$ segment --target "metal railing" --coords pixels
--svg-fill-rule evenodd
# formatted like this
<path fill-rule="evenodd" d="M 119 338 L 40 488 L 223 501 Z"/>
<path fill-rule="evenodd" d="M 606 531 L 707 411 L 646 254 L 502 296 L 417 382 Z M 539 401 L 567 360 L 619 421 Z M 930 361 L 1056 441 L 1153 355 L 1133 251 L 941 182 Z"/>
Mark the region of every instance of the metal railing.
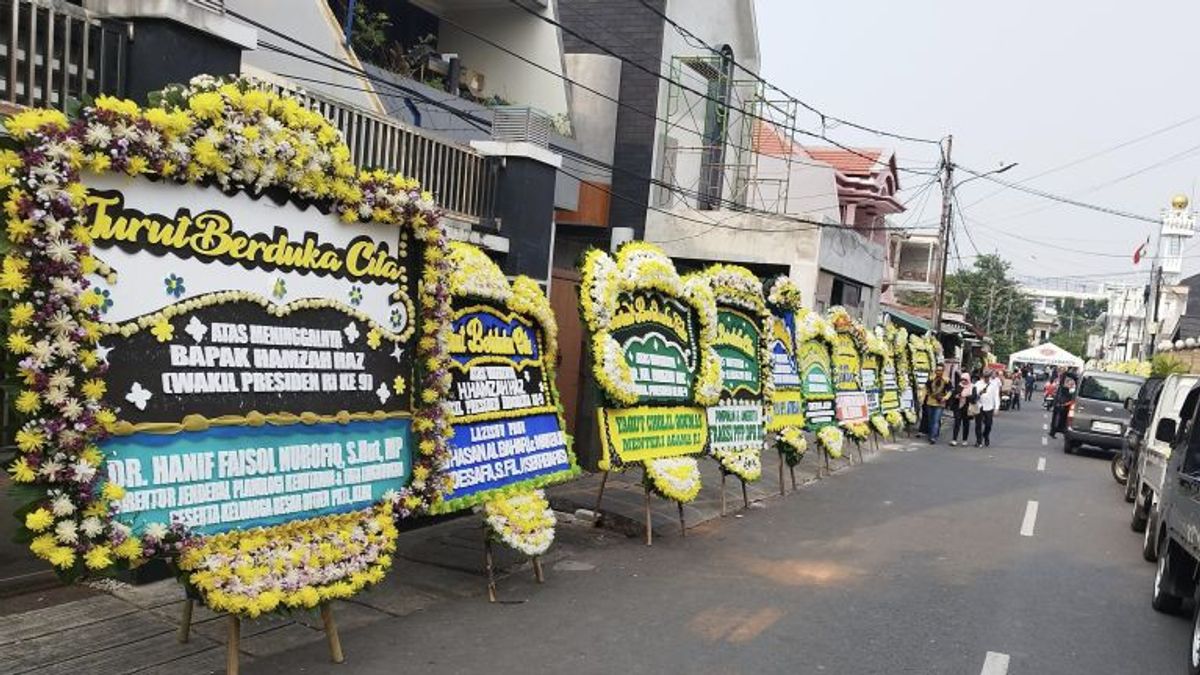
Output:
<path fill-rule="evenodd" d="M 278 89 L 298 98 L 310 108 L 322 114 L 341 130 L 355 164 L 364 168 L 379 168 L 417 179 L 423 188 L 433 193 L 440 207 L 452 216 L 478 225 L 481 230 L 499 230 L 495 207 L 497 178 L 500 163 L 496 158 L 484 156 L 470 147 L 445 140 L 395 119 L 373 113 L 334 98 L 277 84 Z"/>
<path fill-rule="evenodd" d="M 0 0 L 0 101 L 32 107 L 50 107 L 66 110 L 69 102 L 102 93 L 123 96 L 125 89 L 125 74 L 128 49 L 128 23 L 95 17 L 80 7 L 55 0 Z"/>

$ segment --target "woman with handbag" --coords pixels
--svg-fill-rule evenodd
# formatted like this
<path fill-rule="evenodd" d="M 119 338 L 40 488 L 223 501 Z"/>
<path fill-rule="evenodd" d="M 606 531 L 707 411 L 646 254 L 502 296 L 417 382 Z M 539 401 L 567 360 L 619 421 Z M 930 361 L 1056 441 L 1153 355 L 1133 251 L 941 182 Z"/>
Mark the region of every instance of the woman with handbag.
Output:
<path fill-rule="evenodd" d="M 972 418 L 979 412 L 978 398 L 968 373 L 963 372 L 955 389 L 954 396 L 952 400 L 954 408 L 954 425 L 950 446 L 957 446 L 960 428 L 963 445 L 967 445 Z"/>

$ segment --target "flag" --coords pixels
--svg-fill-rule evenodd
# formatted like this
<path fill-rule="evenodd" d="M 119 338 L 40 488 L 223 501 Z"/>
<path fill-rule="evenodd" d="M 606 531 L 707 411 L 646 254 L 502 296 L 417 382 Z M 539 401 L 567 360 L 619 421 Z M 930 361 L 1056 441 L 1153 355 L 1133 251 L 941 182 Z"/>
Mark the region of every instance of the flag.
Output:
<path fill-rule="evenodd" d="M 1145 242 L 1136 249 L 1133 254 L 1133 264 L 1136 265 L 1140 263 L 1141 259 L 1145 256 L 1150 240 L 1149 235 Z"/>

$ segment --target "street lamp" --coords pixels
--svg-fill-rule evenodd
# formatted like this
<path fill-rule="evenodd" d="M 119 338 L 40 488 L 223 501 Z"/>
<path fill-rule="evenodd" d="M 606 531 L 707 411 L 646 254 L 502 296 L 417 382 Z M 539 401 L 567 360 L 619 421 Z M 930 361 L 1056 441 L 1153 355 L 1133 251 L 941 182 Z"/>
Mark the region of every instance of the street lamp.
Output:
<path fill-rule="evenodd" d="M 957 188 L 970 181 L 1003 173 L 1019 165 L 1014 162 L 985 173 L 976 174 L 957 183 L 952 182 L 954 164 L 948 161 L 945 164 L 945 172 L 943 176 L 943 202 L 942 215 L 939 233 L 939 246 L 941 250 L 941 259 L 937 276 L 933 310 L 931 314 L 931 330 L 935 335 L 940 333 L 944 303 L 944 287 L 945 275 L 948 258 L 949 237 L 952 227 L 952 217 L 953 195 Z"/>

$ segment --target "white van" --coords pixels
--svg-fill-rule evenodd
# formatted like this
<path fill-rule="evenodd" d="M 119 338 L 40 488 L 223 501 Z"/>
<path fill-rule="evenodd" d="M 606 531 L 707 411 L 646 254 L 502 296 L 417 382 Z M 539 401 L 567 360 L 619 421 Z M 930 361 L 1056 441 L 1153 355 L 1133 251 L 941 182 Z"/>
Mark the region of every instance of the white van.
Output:
<path fill-rule="evenodd" d="M 1161 419 L 1172 419 L 1178 429 L 1183 406 L 1190 391 L 1200 380 L 1200 375 L 1186 374 L 1173 374 L 1165 378 L 1137 460 L 1137 471 L 1129 478 L 1137 481 L 1133 504 L 1132 527 L 1136 530 L 1144 528 L 1143 555 L 1146 560 L 1154 562 L 1158 548 L 1158 506 L 1165 473 L 1171 450 L 1169 443 L 1155 439 L 1155 432 Z M 1192 411 L 1187 411 L 1186 417 L 1190 417 Z"/>

